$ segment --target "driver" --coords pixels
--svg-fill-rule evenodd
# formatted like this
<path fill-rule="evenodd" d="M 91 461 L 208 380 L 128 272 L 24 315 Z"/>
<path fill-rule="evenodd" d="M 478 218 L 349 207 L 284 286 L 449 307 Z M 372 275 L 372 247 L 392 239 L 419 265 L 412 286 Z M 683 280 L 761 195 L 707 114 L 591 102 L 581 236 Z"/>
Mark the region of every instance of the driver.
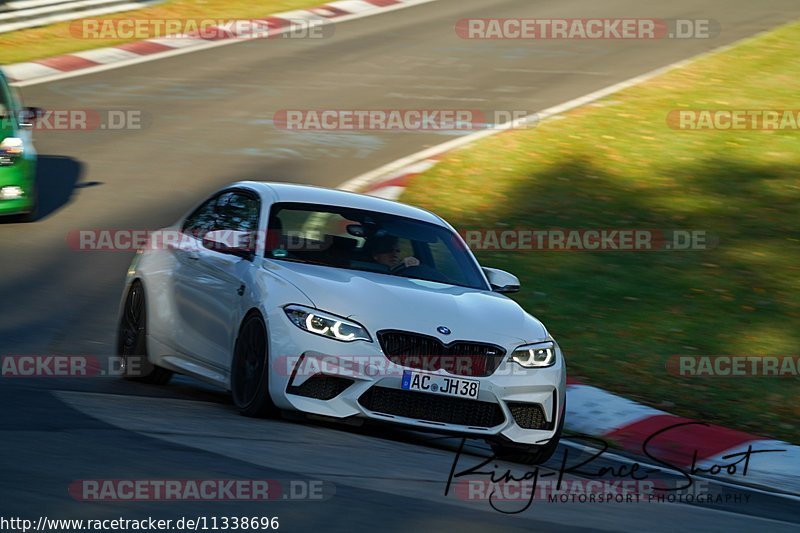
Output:
<path fill-rule="evenodd" d="M 391 271 L 402 268 L 406 268 L 420 265 L 419 260 L 412 256 L 400 259 L 399 238 L 395 236 L 388 235 L 377 237 L 370 243 L 371 257 L 375 262 L 385 266 Z"/>

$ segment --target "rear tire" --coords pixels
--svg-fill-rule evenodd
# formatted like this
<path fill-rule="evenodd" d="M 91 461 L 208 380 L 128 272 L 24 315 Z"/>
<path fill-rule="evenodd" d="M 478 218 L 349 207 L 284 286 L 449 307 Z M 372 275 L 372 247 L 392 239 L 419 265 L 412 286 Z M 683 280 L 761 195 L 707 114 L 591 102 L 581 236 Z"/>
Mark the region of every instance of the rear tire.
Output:
<path fill-rule="evenodd" d="M 167 384 L 172 376 L 173 372 L 157 366 L 150 362 L 147 353 L 147 343 L 146 326 L 147 322 L 145 294 L 143 285 L 137 279 L 130 287 L 123 310 L 118 333 L 118 354 L 123 358 L 122 367 L 123 375 L 125 379 L 151 384 L 162 385 Z"/>
<path fill-rule="evenodd" d="M 271 399 L 269 389 L 269 361 L 266 328 L 263 320 L 259 314 L 254 312 L 247 316 L 243 322 L 235 345 L 231 371 L 231 390 L 234 403 L 242 415 L 250 417 L 275 417 L 280 412 Z"/>
<path fill-rule="evenodd" d="M 499 442 L 490 442 L 490 445 L 496 457 L 500 459 L 521 464 L 530 465 L 538 465 L 546 462 L 553 456 L 557 449 L 560 438 L 562 434 L 566 410 L 563 408 L 558 426 L 552 439 L 543 445 L 523 445 L 511 443 Z"/>

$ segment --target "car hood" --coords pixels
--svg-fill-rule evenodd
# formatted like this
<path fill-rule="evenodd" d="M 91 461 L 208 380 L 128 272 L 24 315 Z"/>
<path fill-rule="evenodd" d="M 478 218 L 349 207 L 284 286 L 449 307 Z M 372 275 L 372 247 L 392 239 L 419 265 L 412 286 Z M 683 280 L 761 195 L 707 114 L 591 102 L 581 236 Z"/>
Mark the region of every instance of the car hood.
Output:
<path fill-rule="evenodd" d="M 268 268 L 294 285 L 310 299 L 318 309 L 354 320 L 365 326 L 373 336 L 377 330 L 388 329 L 412 331 L 436 337 L 446 343 L 456 340 L 471 340 L 506 345 L 538 341 L 546 338 L 548 333 L 541 323 L 523 310 L 515 301 L 497 293 L 383 274 L 304 264 L 274 261 Z M 443 335 L 436 331 L 440 325 L 451 329 L 451 335 Z"/>

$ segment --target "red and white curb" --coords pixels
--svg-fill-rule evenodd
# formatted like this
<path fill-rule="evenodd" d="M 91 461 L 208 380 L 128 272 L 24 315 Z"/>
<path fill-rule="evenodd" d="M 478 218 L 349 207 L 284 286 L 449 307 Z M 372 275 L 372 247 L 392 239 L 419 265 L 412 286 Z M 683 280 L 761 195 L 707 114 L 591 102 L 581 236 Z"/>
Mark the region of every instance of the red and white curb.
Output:
<path fill-rule="evenodd" d="M 573 382 L 568 384 L 566 427 L 570 431 L 599 437 L 635 455 L 656 457 L 687 472 L 693 463 L 705 471 L 718 464 L 723 469 L 715 477 L 721 480 L 775 489 L 800 495 L 800 446 L 676 416 L 635 402 L 593 386 Z M 745 457 L 739 454 L 749 450 L 753 451 L 745 470 Z M 757 453 L 759 450 L 783 450 L 772 452 Z M 725 467 L 736 463 L 735 471 Z"/>
<path fill-rule="evenodd" d="M 75 75 L 87 74 L 228 44 L 243 40 L 259 38 L 259 31 L 263 31 L 263 25 L 267 25 L 272 36 L 302 29 L 304 21 L 314 21 L 323 25 L 346 21 L 435 1 L 431 0 L 340 0 L 312 8 L 279 13 L 255 20 L 260 26 L 249 30 L 244 24 L 238 32 L 232 28 L 223 28 L 212 40 L 185 35 L 144 40 L 33 61 L 6 65 L 2 67 L 9 80 L 17 85 L 41 83 Z"/>

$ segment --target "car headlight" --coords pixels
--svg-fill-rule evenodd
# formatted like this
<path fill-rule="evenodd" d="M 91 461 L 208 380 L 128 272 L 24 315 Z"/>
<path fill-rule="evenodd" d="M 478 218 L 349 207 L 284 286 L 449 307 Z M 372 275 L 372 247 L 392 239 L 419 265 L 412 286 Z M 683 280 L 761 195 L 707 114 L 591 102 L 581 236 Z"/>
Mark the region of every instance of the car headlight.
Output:
<path fill-rule="evenodd" d="M 13 165 L 16 161 L 16 159 L 22 155 L 24 151 L 24 144 L 21 138 L 13 137 L 6 137 L 0 144 L 0 166 L 4 166 Z"/>
<path fill-rule="evenodd" d="M 370 336 L 364 327 L 359 324 L 328 313 L 298 305 L 288 305 L 284 310 L 289 319 L 298 327 L 310 333 L 345 342 L 350 342 L 358 340 L 372 341 Z"/>
<path fill-rule="evenodd" d="M 526 368 L 538 368 L 551 366 L 555 363 L 556 357 L 556 350 L 554 341 L 547 341 L 518 347 L 511 354 L 508 361 L 517 363 Z"/>

